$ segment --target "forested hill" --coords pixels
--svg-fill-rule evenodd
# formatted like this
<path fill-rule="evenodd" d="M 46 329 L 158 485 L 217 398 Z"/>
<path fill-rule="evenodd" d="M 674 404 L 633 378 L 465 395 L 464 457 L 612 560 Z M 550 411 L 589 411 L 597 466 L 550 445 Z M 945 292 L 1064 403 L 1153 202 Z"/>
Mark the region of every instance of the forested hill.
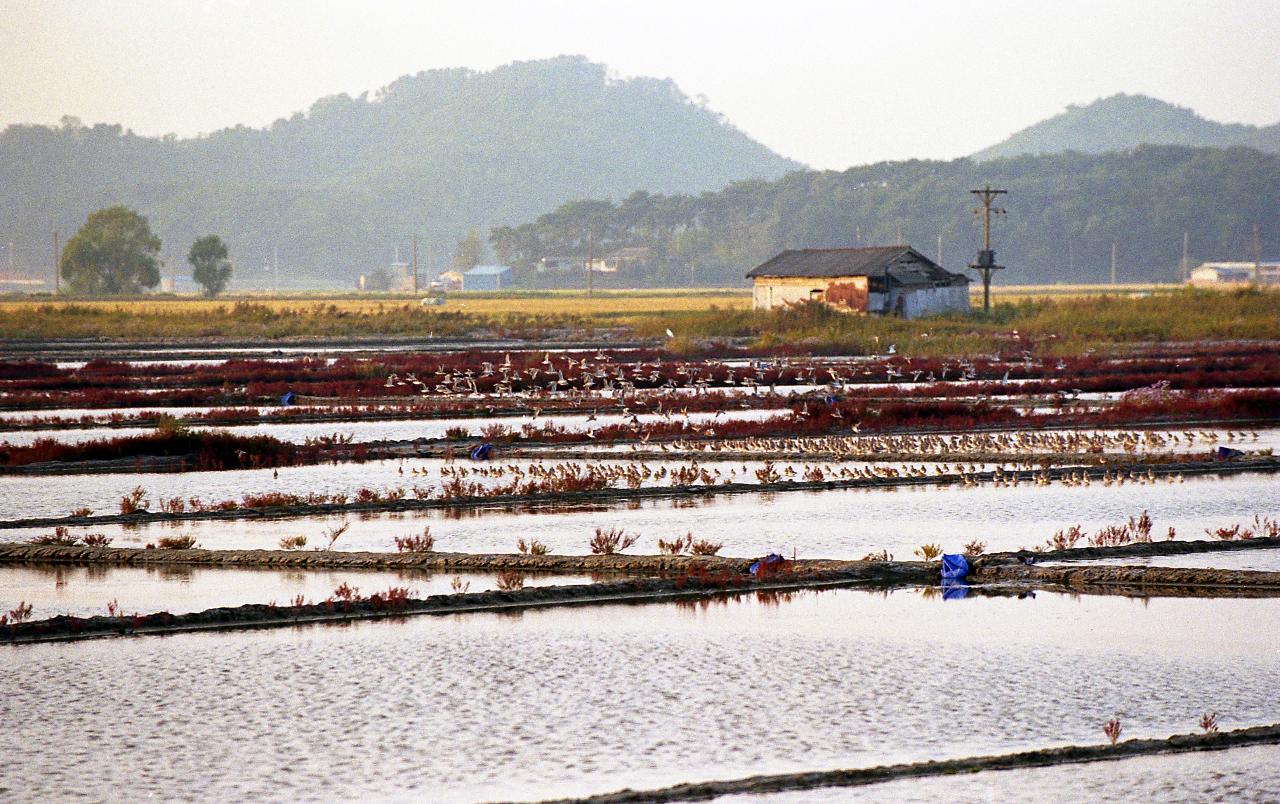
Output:
<path fill-rule="evenodd" d="M 237 264 L 237 285 L 263 277 L 263 263 L 277 247 L 284 277 L 323 276 L 332 284 L 349 286 L 357 274 L 385 266 L 415 232 L 434 245 L 439 265 L 468 229 L 484 231 L 497 222 L 528 219 L 574 197 L 621 197 L 639 189 L 671 193 L 716 190 L 740 178 L 775 178 L 802 166 L 782 158 L 687 97 L 670 81 L 647 78 L 612 80 L 605 67 L 577 56 L 511 64 L 491 71 L 437 70 L 401 78 L 371 97 L 332 96 L 263 130 L 239 127 L 192 139 L 139 137 L 107 124 L 87 128 L 68 118 L 62 127 L 10 126 L 0 134 L 0 237 L 16 244 L 18 266 L 47 266 L 50 230 L 69 235 L 97 208 L 122 202 L 145 214 L 164 242 L 163 256 L 184 254 L 196 236 L 214 232 L 225 239 Z"/>
<path fill-rule="evenodd" d="M 836 172 L 795 172 L 777 181 L 740 182 L 714 194 L 664 196 L 639 193 L 618 202 L 584 201 L 568 204 L 525 225 L 494 229 L 490 238 L 500 258 L 523 269 L 524 281 L 534 284 L 581 283 L 581 275 L 557 278 L 553 272 L 536 273 L 534 263 L 544 255 L 584 254 L 586 233 L 593 232 L 596 255 L 615 253 L 624 247 L 643 258 L 630 274 L 616 277 L 617 284 L 686 284 L 691 273 L 698 284 L 742 285 L 745 272 L 784 248 L 894 244 L 899 237 L 932 257 L 941 233 L 945 267 L 959 271 L 972 260 L 981 239 L 969 191 L 987 182 L 1010 192 L 999 200 L 1008 213 L 994 220 L 994 243 L 1000 262 L 1009 268 L 997 280 L 1010 283 L 1097 282 L 1108 280 L 1111 246 L 1116 243 L 1120 282 L 1173 281 L 1177 276 L 1184 231 L 1189 232 L 1191 260 L 1251 258 L 1252 225 L 1260 223 L 1263 255 L 1280 254 L 1280 224 L 1273 205 L 1280 194 L 1280 157 L 1245 148 L 1197 149 L 1174 146 L 1144 146 L 1131 151 L 1092 155 L 1077 153 L 976 162 L 969 159 L 883 163 Z"/>
<path fill-rule="evenodd" d="M 1224 124 L 1205 119 L 1190 109 L 1145 96 L 1118 94 L 1081 106 L 1071 106 L 1064 112 L 1013 134 L 1005 141 L 973 154 L 972 159 L 983 160 L 1027 154 L 1045 154 L 1072 151 L 1091 153 L 1130 149 L 1143 144 L 1163 144 L 1216 147 L 1246 146 L 1273 153 L 1280 153 L 1280 123 L 1264 127 L 1239 124 Z"/>

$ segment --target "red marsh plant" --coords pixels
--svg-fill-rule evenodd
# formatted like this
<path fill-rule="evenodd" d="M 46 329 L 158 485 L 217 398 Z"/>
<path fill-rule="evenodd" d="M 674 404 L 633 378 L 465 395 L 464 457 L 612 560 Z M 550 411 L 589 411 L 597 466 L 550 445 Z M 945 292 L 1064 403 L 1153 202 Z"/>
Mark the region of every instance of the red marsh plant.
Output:
<path fill-rule="evenodd" d="M 1217 733 L 1219 729 L 1217 721 L 1217 712 L 1203 713 L 1199 724 L 1204 733 Z"/>
<path fill-rule="evenodd" d="M 659 538 L 657 543 L 660 554 L 675 556 L 681 555 L 692 547 L 693 539 L 691 532 L 683 536 L 679 536 L 669 541 Z"/>
<path fill-rule="evenodd" d="M 981 556 L 985 551 L 988 544 L 984 541 L 975 539 L 963 545 L 963 551 L 966 556 Z"/>
<path fill-rule="evenodd" d="M 83 536 L 81 540 L 84 545 L 92 547 L 107 547 L 112 543 L 113 538 L 100 533 L 91 533 Z"/>
<path fill-rule="evenodd" d="M 157 549 L 192 549 L 196 547 L 196 537 L 191 534 L 181 534 L 174 536 L 169 536 L 161 537 L 157 542 Z"/>
<path fill-rule="evenodd" d="M 638 539 L 636 535 L 625 534 L 621 529 L 611 528 L 607 531 L 598 527 L 589 543 L 590 550 L 594 554 L 610 555 L 629 548 L 635 544 Z"/>
<path fill-rule="evenodd" d="M 416 535 L 412 534 L 401 537 L 394 537 L 395 544 L 398 552 L 421 553 L 428 553 L 434 551 L 435 540 L 430 531 L 430 526 L 425 526 L 421 534 Z"/>
<path fill-rule="evenodd" d="M 75 517 L 87 517 L 92 516 L 93 510 L 87 507 L 79 507 L 71 511 L 70 516 Z"/>
<path fill-rule="evenodd" d="M 121 610 L 117 599 L 113 599 L 106 604 L 106 609 L 109 617 L 115 618 L 121 616 Z"/>
<path fill-rule="evenodd" d="M 691 554 L 697 556 L 714 556 L 721 550 L 724 544 L 709 541 L 704 539 L 699 539 L 691 542 L 689 549 Z"/>
<path fill-rule="evenodd" d="M 295 550 L 304 548 L 308 540 L 306 535 L 293 535 L 281 538 L 278 543 L 280 550 Z"/>
<path fill-rule="evenodd" d="M 142 486 L 136 486 L 132 491 L 120 498 L 119 508 L 122 515 L 130 515 L 148 510 L 149 506 L 149 501 L 144 499 L 146 492 Z"/>
<path fill-rule="evenodd" d="M 33 537 L 27 541 L 29 544 L 38 545 L 61 546 L 74 546 L 79 543 L 79 539 L 69 533 L 68 529 L 64 526 L 56 526 L 52 534 L 44 534 Z"/>
<path fill-rule="evenodd" d="M 1153 524 L 1147 510 L 1144 509 L 1138 518 L 1129 517 L 1128 528 L 1133 534 L 1133 541 L 1141 543 L 1148 543 L 1152 541 L 1151 537 Z"/>
<path fill-rule="evenodd" d="M 525 584 L 525 576 L 520 573 L 510 571 L 506 571 L 497 574 L 495 582 L 496 588 L 501 591 L 515 591 L 523 588 Z"/>
<path fill-rule="evenodd" d="M 1047 540 L 1046 545 L 1050 550 L 1061 550 L 1074 548 L 1081 539 L 1085 538 L 1085 533 L 1078 524 L 1066 529 L 1061 529 L 1057 531 Z"/>
<path fill-rule="evenodd" d="M 1122 732 L 1121 721 L 1117 718 L 1113 718 L 1105 724 L 1103 728 L 1104 734 L 1113 746 L 1117 741 Z"/>
<path fill-rule="evenodd" d="M 548 546 L 536 539 L 532 539 L 527 543 L 523 537 L 517 538 L 517 549 L 519 553 L 531 555 L 545 555 L 550 552 Z"/>
<path fill-rule="evenodd" d="M 460 576 L 454 576 L 451 580 L 450 585 L 451 589 L 454 594 L 464 594 L 468 592 L 470 584 L 470 582 L 463 582 Z"/>
<path fill-rule="evenodd" d="M 300 608 L 309 604 L 303 594 L 298 594 L 292 599 L 291 604 L 293 608 Z"/>

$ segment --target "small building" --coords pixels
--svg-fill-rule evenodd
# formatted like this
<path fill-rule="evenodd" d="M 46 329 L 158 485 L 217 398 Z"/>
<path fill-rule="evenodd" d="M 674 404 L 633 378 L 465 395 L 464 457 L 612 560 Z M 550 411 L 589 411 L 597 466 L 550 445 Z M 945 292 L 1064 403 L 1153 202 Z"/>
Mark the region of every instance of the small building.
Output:
<path fill-rule="evenodd" d="M 467 291 L 497 291 L 511 284 L 512 270 L 509 266 L 485 265 L 478 265 L 463 273 L 462 290 Z"/>
<path fill-rule="evenodd" d="M 763 310 L 809 301 L 823 302 L 840 310 L 914 318 L 934 314 L 969 310 L 969 276 L 948 272 L 910 246 L 786 250 L 746 274 L 753 282 L 753 308 Z"/>
<path fill-rule="evenodd" d="M 1191 271 L 1188 282 L 1193 286 L 1204 287 L 1230 287 L 1247 285 L 1254 282 L 1266 286 L 1280 286 L 1280 261 L 1263 261 L 1256 264 L 1252 262 L 1206 262 Z"/>

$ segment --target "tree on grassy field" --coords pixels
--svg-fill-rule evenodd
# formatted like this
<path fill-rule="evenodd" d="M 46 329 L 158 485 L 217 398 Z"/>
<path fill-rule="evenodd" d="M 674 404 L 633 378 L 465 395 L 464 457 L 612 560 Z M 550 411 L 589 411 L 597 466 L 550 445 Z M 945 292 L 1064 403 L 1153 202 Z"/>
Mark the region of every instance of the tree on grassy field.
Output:
<path fill-rule="evenodd" d="M 145 217 L 123 206 L 114 206 L 90 213 L 85 224 L 67 243 L 60 257 L 59 271 L 72 293 L 96 295 L 118 295 L 139 293 L 142 289 L 155 287 L 160 281 L 158 254 L 162 242 L 152 232 Z"/>
<path fill-rule="evenodd" d="M 453 271 L 464 272 L 478 265 L 483 261 L 485 254 L 485 247 L 480 235 L 477 231 L 472 230 L 457 244 L 452 262 Z"/>
<path fill-rule="evenodd" d="M 202 285 L 207 296 L 214 297 L 224 290 L 230 279 L 233 267 L 228 259 L 228 250 L 224 242 L 216 235 L 208 235 L 195 240 L 186 259 L 193 267 L 193 280 Z"/>

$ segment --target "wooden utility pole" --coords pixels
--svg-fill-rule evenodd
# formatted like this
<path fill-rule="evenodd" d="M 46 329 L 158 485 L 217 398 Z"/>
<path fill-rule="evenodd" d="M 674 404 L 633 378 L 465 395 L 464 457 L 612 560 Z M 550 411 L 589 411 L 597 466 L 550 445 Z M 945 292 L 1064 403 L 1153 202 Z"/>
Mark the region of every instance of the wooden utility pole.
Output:
<path fill-rule="evenodd" d="M 1181 264 L 1180 265 L 1180 280 L 1185 283 L 1189 280 L 1189 232 L 1184 229 Z"/>
<path fill-rule="evenodd" d="M 59 241 L 59 233 L 55 230 L 52 235 L 53 251 L 53 270 L 55 286 L 55 294 L 60 294 L 60 269 L 59 260 L 60 256 Z"/>
<path fill-rule="evenodd" d="M 1114 286 L 1117 282 L 1117 273 L 1116 269 L 1117 263 L 1117 244 L 1113 241 L 1111 249 L 1110 272 L 1110 283 Z"/>
<path fill-rule="evenodd" d="M 973 210 L 974 214 L 981 214 L 983 223 L 983 247 L 977 256 L 977 261 L 968 267 L 981 272 L 983 281 L 983 309 L 985 313 L 990 311 L 990 293 L 991 271 L 1004 268 L 995 263 L 995 253 L 991 248 L 991 214 L 1005 214 L 1006 210 L 992 207 L 992 203 L 1000 194 L 1006 194 L 1007 190 L 990 188 L 988 183 L 981 189 L 969 191 L 980 198 L 982 206 Z"/>
<path fill-rule="evenodd" d="M 1253 228 L 1252 246 L 1254 265 L 1254 284 L 1261 284 L 1261 277 L 1260 224 L 1254 223 Z"/>
<path fill-rule="evenodd" d="M 593 296 L 593 235 L 589 230 L 588 234 L 586 267 L 587 277 L 587 290 L 589 299 Z"/>
<path fill-rule="evenodd" d="M 414 294 L 417 295 L 419 291 L 418 256 L 418 241 L 415 233 L 412 242 L 412 289 Z"/>

